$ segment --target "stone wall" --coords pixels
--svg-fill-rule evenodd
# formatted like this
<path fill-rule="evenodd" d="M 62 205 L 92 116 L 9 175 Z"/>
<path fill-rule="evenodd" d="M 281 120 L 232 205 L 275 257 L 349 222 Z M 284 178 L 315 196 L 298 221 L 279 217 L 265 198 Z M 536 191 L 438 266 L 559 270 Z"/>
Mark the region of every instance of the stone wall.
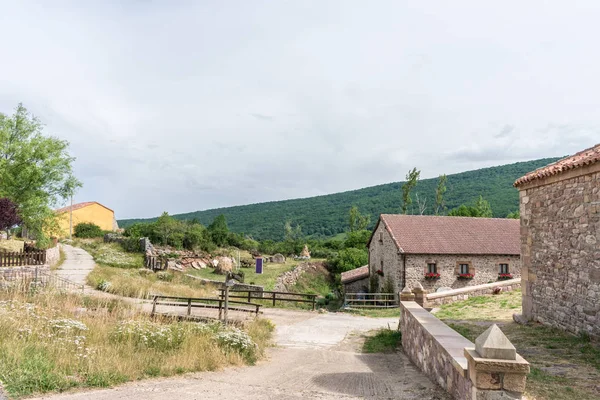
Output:
<path fill-rule="evenodd" d="M 236 283 L 231 288 L 231 290 L 243 290 L 254 291 L 262 293 L 264 290 L 263 286 L 247 284 L 243 283 Z M 197 276 L 186 274 L 185 276 L 189 277 L 207 284 L 215 285 L 219 289 L 225 289 L 225 282 L 223 281 L 213 280 L 209 279 L 201 278 Z"/>
<path fill-rule="evenodd" d="M 48 278 L 49 266 L 45 265 L 43 266 L 34 266 L 12 267 L 6 267 L 0 268 L 0 288 L 7 285 L 11 285 L 12 283 L 21 281 L 24 282 L 29 282 L 38 279 L 38 282 L 45 284 Z"/>
<path fill-rule="evenodd" d="M 432 292 L 441 287 L 446 287 L 454 289 L 485 284 L 498 281 L 499 268 L 500 263 L 509 264 L 509 271 L 513 276 L 513 278 L 520 278 L 521 274 L 521 264 L 519 255 L 506 256 L 496 255 L 413 255 L 411 254 L 406 256 L 406 276 L 407 286 L 414 288 L 418 281 L 426 291 Z M 458 263 L 470 263 L 469 271 L 474 274 L 473 279 L 457 279 L 458 270 Z M 440 279 L 430 280 L 425 279 L 425 275 L 428 263 L 436 263 L 437 267 L 437 271 L 440 275 Z"/>
<path fill-rule="evenodd" d="M 278 277 L 274 287 L 273 291 L 280 292 L 287 292 L 290 288 L 296 284 L 298 280 L 304 273 L 309 272 L 315 272 L 321 269 L 323 273 L 328 274 L 322 263 L 312 263 L 308 262 L 306 263 L 302 263 L 300 264 L 292 270 L 284 273 Z"/>
<path fill-rule="evenodd" d="M 600 162 L 526 184 L 520 187 L 521 237 L 523 292 L 523 316 L 577 334 L 584 331 L 595 339 L 600 339 Z"/>
<path fill-rule="evenodd" d="M 464 354 L 464 349 L 474 347 L 474 344 L 456 332 L 415 303 L 402 301 L 400 305 L 401 313 L 402 348 L 411 361 L 433 381 L 450 393 L 456 399 L 470 399 L 473 387 L 467 372 L 468 366 L 467 360 Z"/>
<path fill-rule="evenodd" d="M 371 277 L 375 274 L 378 278 L 379 291 L 383 290 L 385 280 L 389 279 L 392 282 L 396 292 L 400 292 L 404 288 L 402 269 L 402 255 L 398 253 L 398 250 L 390 234 L 385 227 L 384 223 L 380 221 L 373 235 L 369 248 L 369 270 Z M 376 275 L 376 271 L 381 269 L 384 273 L 383 277 Z"/>
<path fill-rule="evenodd" d="M 57 245 L 53 247 L 46 250 L 46 262 L 49 266 L 53 266 L 54 265 L 59 261 L 60 257 L 60 244 L 57 244 Z"/>
<path fill-rule="evenodd" d="M 368 293 L 369 291 L 369 277 L 364 277 L 366 278 L 359 279 L 349 283 L 344 283 L 344 292 L 347 293 Z"/>
<path fill-rule="evenodd" d="M 457 301 L 467 300 L 470 297 L 480 296 L 492 294 L 496 288 L 501 288 L 502 291 L 510 291 L 519 289 L 521 286 L 521 279 L 517 278 L 484 285 L 472 286 L 436 293 L 430 293 L 425 296 L 425 301 L 423 307 L 428 308 L 433 308 L 445 304 L 450 304 Z"/>
<path fill-rule="evenodd" d="M 521 399 L 526 387 L 526 378 L 530 370 L 529 363 L 518 354 L 514 346 L 496 325 L 491 326 L 475 340 L 474 344 L 433 316 L 413 301 L 400 301 L 401 316 L 402 346 L 407 356 L 422 372 L 448 392 L 455 400 L 467 400 Z"/>

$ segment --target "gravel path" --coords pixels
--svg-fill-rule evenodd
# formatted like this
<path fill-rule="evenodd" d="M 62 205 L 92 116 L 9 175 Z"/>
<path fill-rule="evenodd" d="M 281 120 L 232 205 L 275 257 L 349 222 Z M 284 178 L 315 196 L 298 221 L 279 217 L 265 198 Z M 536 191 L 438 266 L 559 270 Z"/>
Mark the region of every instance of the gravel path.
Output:
<path fill-rule="evenodd" d="M 95 263 L 92 256 L 83 249 L 64 244 L 63 247 L 66 257 L 65 261 L 59 269 L 55 271 L 56 275 L 79 284 L 85 284 L 87 275 L 93 270 Z"/>

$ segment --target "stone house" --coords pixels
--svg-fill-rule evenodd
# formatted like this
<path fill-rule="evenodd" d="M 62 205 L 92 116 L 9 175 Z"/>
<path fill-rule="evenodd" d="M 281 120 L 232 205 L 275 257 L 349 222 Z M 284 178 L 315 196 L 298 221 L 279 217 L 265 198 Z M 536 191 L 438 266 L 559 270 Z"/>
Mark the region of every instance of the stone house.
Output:
<path fill-rule="evenodd" d="M 365 264 L 365 266 L 341 273 L 341 283 L 343 284 L 345 293 L 369 293 L 369 266 Z"/>
<path fill-rule="evenodd" d="M 517 180 L 515 184 L 520 193 L 523 313 L 524 319 L 537 321 L 558 327 L 575 334 L 585 332 L 595 339 L 600 339 L 600 144 L 534 171 Z"/>
<path fill-rule="evenodd" d="M 501 274 L 508 274 L 515 278 L 520 277 L 521 266 L 520 259 L 519 221 L 513 219 L 381 214 L 368 244 L 369 254 L 369 275 L 377 277 L 378 290 L 400 292 L 406 284 L 410 289 L 420 284 L 424 289 L 433 292 L 442 287 L 455 289 L 499 281 Z M 427 278 L 425 274 L 434 274 L 433 278 Z"/>

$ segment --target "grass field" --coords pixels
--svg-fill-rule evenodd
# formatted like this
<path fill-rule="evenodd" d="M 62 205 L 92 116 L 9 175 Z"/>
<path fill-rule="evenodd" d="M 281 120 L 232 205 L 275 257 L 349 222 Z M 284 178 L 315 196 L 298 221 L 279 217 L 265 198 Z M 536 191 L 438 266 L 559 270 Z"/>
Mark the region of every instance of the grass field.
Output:
<path fill-rule="evenodd" d="M 590 343 L 589 338 L 582 336 L 573 336 L 560 330 L 535 323 L 520 325 L 512 322 L 510 315 L 520 312 L 520 290 L 493 296 L 482 296 L 444 306 L 435 315 L 446 322 L 455 330 L 473 342 L 490 324 L 496 322 L 521 354 L 531 365 L 531 372 L 528 377 L 526 394 L 530 400 L 596 400 L 600 398 L 600 345 Z"/>
<path fill-rule="evenodd" d="M 271 291 L 273 290 L 278 277 L 284 273 L 292 270 L 301 262 L 298 261 L 287 259 L 284 264 L 280 264 L 268 263 L 264 264 L 263 270 L 263 274 L 256 274 L 255 268 L 241 268 L 245 275 L 244 279 L 245 283 L 263 286 L 264 290 Z M 224 275 L 219 275 L 214 273 L 212 267 L 200 270 L 190 270 L 188 273 L 205 279 L 218 280 L 224 281 Z M 311 261 L 317 262 L 318 261 L 323 261 L 316 259 Z"/>
<path fill-rule="evenodd" d="M 60 392 L 77 387 L 108 387 L 128 381 L 152 377 L 169 376 L 186 372 L 214 370 L 230 365 L 252 364 L 262 357 L 263 351 L 269 344 L 273 327 L 270 322 L 260 319 L 248 322 L 242 330 L 224 327 L 220 324 L 206 324 L 152 319 L 118 301 L 97 299 L 78 295 L 43 292 L 34 295 L 0 292 L 0 380 L 11 397 L 16 398 L 37 393 Z"/>
<path fill-rule="evenodd" d="M 363 353 L 371 353 L 394 352 L 400 346 L 401 336 L 401 332 L 397 330 L 387 329 L 380 329 L 373 335 L 367 335 L 362 349 Z"/>

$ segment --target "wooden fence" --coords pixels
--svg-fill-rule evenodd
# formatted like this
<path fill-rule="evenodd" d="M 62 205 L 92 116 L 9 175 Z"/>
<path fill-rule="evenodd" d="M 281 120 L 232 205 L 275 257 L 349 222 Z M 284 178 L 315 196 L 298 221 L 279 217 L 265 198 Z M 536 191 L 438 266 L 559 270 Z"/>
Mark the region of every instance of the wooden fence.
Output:
<path fill-rule="evenodd" d="M 219 313 L 219 320 L 222 320 L 225 302 L 225 299 L 205 298 L 188 298 L 184 297 L 162 296 L 156 295 L 153 299 L 153 305 L 151 315 L 155 315 L 157 306 L 161 305 L 166 306 L 187 307 L 187 315 L 190 316 L 192 308 L 201 308 L 218 309 Z M 262 305 L 248 302 L 233 301 L 229 300 L 228 310 L 233 311 L 249 312 L 258 314 Z M 246 307 L 239 307 L 241 306 L 248 306 Z"/>
<path fill-rule="evenodd" d="M 397 295 L 393 293 L 345 293 L 344 298 L 344 307 L 349 308 L 399 308 L 399 303 Z"/>
<path fill-rule="evenodd" d="M 241 290 L 229 290 L 229 298 L 238 299 L 246 299 L 249 303 L 251 299 L 258 300 L 264 300 L 271 301 L 274 308 L 277 301 L 285 302 L 308 303 L 312 303 L 312 309 L 315 310 L 316 304 L 316 296 L 318 295 L 312 294 L 295 293 L 285 292 L 263 291 Z M 220 289 L 221 293 L 219 298 L 224 299 L 224 289 Z"/>
<path fill-rule="evenodd" d="M 165 257 L 149 255 L 145 255 L 145 267 L 154 271 L 161 270 L 166 270 L 167 268 L 168 263 L 168 259 Z"/>
<path fill-rule="evenodd" d="M 42 250 L 41 251 L 25 252 L 0 252 L 0 267 L 26 266 L 37 265 L 41 265 L 45 264 L 46 260 L 46 251 Z"/>

